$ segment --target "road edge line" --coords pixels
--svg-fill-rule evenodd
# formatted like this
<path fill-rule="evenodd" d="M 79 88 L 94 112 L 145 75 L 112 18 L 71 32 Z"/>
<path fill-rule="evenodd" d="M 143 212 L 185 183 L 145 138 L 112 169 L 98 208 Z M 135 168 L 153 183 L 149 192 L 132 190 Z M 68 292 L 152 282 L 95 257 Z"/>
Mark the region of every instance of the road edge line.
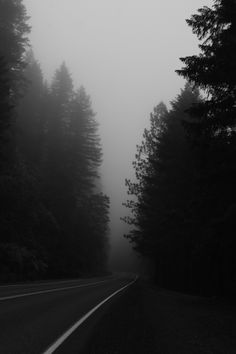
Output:
<path fill-rule="evenodd" d="M 76 322 L 65 332 L 50 346 L 41 354 L 51 354 L 60 347 L 63 342 L 83 323 L 84 322 L 96 311 L 103 305 L 113 297 L 137 281 L 138 277 L 136 275 L 135 279 L 130 282 L 110 295 L 109 296 L 94 307 Z"/>
<path fill-rule="evenodd" d="M 34 292 L 19 294 L 6 296 L 4 297 L 0 297 L 0 302 L 2 301 L 13 300 L 18 298 L 32 296 L 36 295 L 40 295 L 49 293 L 63 291 L 68 290 L 85 287 L 101 284 L 110 281 L 108 280 L 104 280 L 102 281 L 85 284 L 75 285 L 73 286 L 60 288 L 56 288 L 44 290 Z"/>
<path fill-rule="evenodd" d="M 96 277 L 88 278 L 75 278 L 63 280 L 58 280 L 40 281 L 36 281 L 20 283 L 4 284 L 1 283 L 0 286 L 0 290 L 6 288 L 18 287 L 37 286 L 41 286 L 54 284 L 71 283 L 79 281 L 95 280 Z M 110 276 L 102 276 L 98 278 L 104 278 L 105 281 L 106 279 L 107 278 L 111 278 L 115 277 L 112 275 L 108 275 Z"/>

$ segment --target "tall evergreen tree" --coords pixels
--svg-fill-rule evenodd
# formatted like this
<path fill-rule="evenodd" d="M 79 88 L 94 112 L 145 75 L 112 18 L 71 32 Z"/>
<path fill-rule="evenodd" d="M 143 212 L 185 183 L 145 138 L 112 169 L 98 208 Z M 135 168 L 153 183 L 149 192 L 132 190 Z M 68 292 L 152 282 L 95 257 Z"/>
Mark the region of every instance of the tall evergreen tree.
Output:
<path fill-rule="evenodd" d="M 10 97 L 13 102 L 15 100 L 16 96 L 19 92 L 22 82 L 22 71 L 24 67 L 25 63 L 25 53 L 28 43 L 28 35 L 30 31 L 29 25 L 27 24 L 28 18 L 25 7 L 22 0 L 1 0 L 0 3 L 0 56 L 3 56 L 8 69 L 9 75 L 9 80 L 11 89 L 11 93 Z"/>
<path fill-rule="evenodd" d="M 97 132 L 98 128 L 98 124 L 95 119 L 95 115 L 91 107 L 90 97 L 86 93 L 84 88 L 80 87 L 75 93 L 72 102 L 71 109 L 71 116 L 68 139 L 71 151 L 70 156 L 69 163 L 71 163 L 71 174 L 74 174 L 75 181 L 79 190 L 77 191 L 77 195 L 83 196 L 87 194 L 91 194 L 95 189 L 97 179 L 99 179 L 99 172 L 98 170 L 101 164 L 102 158 L 102 154 L 100 144 L 100 138 Z"/>
<path fill-rule="evenodd" d="M 107 239 L 109 216 L 108 217 L 109 203 L 109 199 L 101 193 L 98 187 L 100 177 L 99 174 L 99 169 L 102 159 L 102 155 L 100 143 L 100 138 L 98 134 L 98 124 L 95 119 L 95 115 L 91 107 L 90 97 L 86 93 L 84 88 L 82 86 L 75 94 L 72 104 L 72 111 L 69 140 L 71 148 L 68 168 L 71 172 L 70 175 L 74 177 L 73 184 L 76 197 L 76 208 L 73 220 L 75 237 L 77 237 L 77 243 L 78 247 L 77 254 L 77 258 L 84 261 L 80 261 L 80 266 L 87 271 L 93 269 L 98 272 L 105 268 L 107 257 Z"/>
<path fill-rule="evenodd" d="M 75 93 L 70 74 L 64 62 L 56 72 L 51 87 L 47 88 L 43 81 L 41 69 L 31 52 L 26 53 L 30 28 L 27 24 L 28 18 L 22 0 L 0 0 L 0 150 L 1 165 L 0 184 L 1 203 L 0 208 L 0 261 L 0 279 L 30 279 L 43 276 L 67 276 L 104 271 L 107 251 L 108 213 L 109 199 L 99 191 L 99 169 L 102 157 L 98 127 L 91 106 L 90 98 L 82 87 Z"/>
<path fill-rule="evenodd" d="M 20 152 L 27 163 L 33 167 L 38 169 L 42 158 L 43 140 L 46 127 L 45 112 L 47 96 L 47 89 L 45 86 L 41 69 L 38 63 L 35 59 L 32 51 L 28 51 L 26 58 L 26 66 L 24 70 L 24 76 L 26 85 L 24 95 L 19 101 L 17 109 L 17 118 L 16 122 L 17 130 L 17 144 Z"/>
<path fill-rule="evenodd" d="M 16 103 L 16 98 L 19 94 L 23 79 L 22 75 L 22 71 L 24 64 L 24 56 L 28 40 L 27 36 L 30 30 L 27 21 L 28 19 L 25 8 L 21 0 L 20 1 L 12 0 L 1 0 L 0 3 L 0 76 L 1 104 L 0 134 L 1 138 L 1 160 L 5 162 L 1 166 L 2 170 L 4 168 L 9 169 L 13 159 L 14 149 L 13 128 L 11 128 L 13 121 L 13 108 Z"/>
<path fill-rule="evenodd" d="M 188 139 L 183 124 L 190 119 L 185 110 L 192 104 L 199 102 L 200 98 L 198 90 L 193 90 L 188 83 L 174 102 L 172 102 L 172 108 L 169 112 L 163 103 L 159 104 L 151 115 L 151 128 L 145 130 L 143 143 L 139 146 L 134 165 L 137 182 L 127 181 L 128 193 L 134 197 L 125 204 L 131 210 L 132 216 L 124 219 L 134 227 L 126 237 L 134 244 L 135 248 L 145 256 L 151 259 L 155 266 L 156 280 L 163 285 L 176 288 L 189 289 L 190 269 L 191 265 L 189 260 L 192 250 L 191 245 L 194 239 L 190 235 L 190 228 L 189 221 L 192 217 L 193 208 L 192 203 L 194 199 L 195 191 L 196 172 L 193 153 L 191 151 L 191 143 Z"/>
<path fill-rule="evenodd" d="M 61 230 L 61 237 L 58 245 L 59 249 L 61 268 L 68 274 L 78 275 L 82 272 L 88 272 L 95 268 L 98 258 L 97 254 L 104 255 L 107 241 L 105 242 L 107 236 L 103 235 L 104 227 L 106 230 L 107 216 L 107 204 L 106 197 L 99 194 L 100 192 L 96 187 L 99 176 L 99 167 L 101 163 L 101 154 L 100 139 L 97 132 L 98 125 L 94 118 L 90 100 L 83 87 L 74 92 L 72 80 L 66 67 L 63 63 L 56 73 L 52 84 L 50 96 L 51 106 L 46 132 L 46 145 L 44 163 L 44 193 L 48 208 L 52 211 L 59 223 Z M 104 216 L 99 222 L 96 213 L 100 215 L 103 209 Z M 95 251 L 97 246 L 97 253 Z"/>
<path fill-rule="evenodd" d="M 3 169 L 3 166 L 6 164 L 7 154 L 4 150 L 6 144 L 9 137 L 7 137 L 7 128 L 8 130 L 10 124 L 11 110 L 12 107 L 10 101 L 9 97 L 10 95 L 10 88 L 8 71 L 7 66 L 2 56 L 0 59 L 0 113 L 1 111 L 0 120 L 0 165 L 0 171 L 4 170 Z"/>
<path fill-rule="evenodd" d="M 40 250 L 36 252 L 37 237 L 34 228 L 36 224 L 35 215 L 35 211 L 39 205 L 38 199 L 33 180 L 19 157 L 16 153 L 15 138 L 15 117 L 16 119 L 15 106 L 24 86 L 23 71 L 25 63 L 25 53 L 28 42 L 27 36 L 30 29 L 27 23 L 27 17 L 25 8 L 21 0 L 0 0 L 0 82 L 1 97 L 0 101 L 1 109 L 1 125 L 0 123 L 1 146 L 0 197 L 1 195 L 0 212 L 0 232 L 1 236 L 0 243 L 0 257 L 1 265 L 0 276 L 6 277 L 17 277 L 21 278 L 29 276 L 41 271 L 44 267 L 43 263 L 40 259 Z"/>
<path fill-rule="evenodd" d="M 190 111 L 192 118 L 188 127 L 189 133 L 192 137 L 199 155 L 199 193 L 196 199 L 197 210 L 195 216 L 199 231 L 199 236 L 201 247 L 205 254 L 204 260 L 199 261 L 202 265 L 209 282 L 216 291 L 226 291 L 234 283 L 236 270 L 233 255 L 236 249 L 235 238 L 229 230 L 229 226 L 235 218 L 236 193 L 235 186 L 236 168 L 234 158 L 236 150 L 235 124 L 236 104 L 236 41 L 236 4 L 234 0 L 215 0 L 212 8 L 206 7 L 201 9 L 187 21 L 201 42 L 200 47 L 201 51 L 199 55 L 189 56 L 181 59 L 185 65 L 178 73 L 206 91 L 206 98 L 201 104 L 191 108 Z"/>
<path fill-rule="evenodd" d="M 67 172 L 68 157 L 69 158 L 67 142 L 67 134 L 70 123 L 71 103 L 73 96 L 73 86 L 71 77 L 64 63 L 56 72 L 53 81 L 50 96 L 51 103 L 49 109 L 50 115 L 47 124 L 47 130 L 45 142 L 44 171 L 45 191 L 47 195 L 48 205 L 55 215 L 57 219 L 67 221 L 69 217 L 71 208 L 73 208 L 74 202 L 73 192 L 71 189 L 70 176 Z"/>
<path fill-rule="evenodd" d="M 214 0 L 214 4 L 212 8 L 204 7 L 198 10 L 198 14 L 193 15 L 187 22 L 189 26 L 191 26 L 193 31 L 202 42 L 199 46 L 201 50 L 201 54 L 180 58 L 185 65 L 181 70 L 176 70 L 179 74 L 207 92 L 208 98 L 201 105 L 197 107 L 197 114 L 201 119 L 204 134 L 208 131 L 214 133 L 219 129 L 231 127 L 235 125 L 236 106 L 235 107 L 236 95 L 236 44 L 235 40 L 236 34 L 236 4 L 234 0 Z"/>

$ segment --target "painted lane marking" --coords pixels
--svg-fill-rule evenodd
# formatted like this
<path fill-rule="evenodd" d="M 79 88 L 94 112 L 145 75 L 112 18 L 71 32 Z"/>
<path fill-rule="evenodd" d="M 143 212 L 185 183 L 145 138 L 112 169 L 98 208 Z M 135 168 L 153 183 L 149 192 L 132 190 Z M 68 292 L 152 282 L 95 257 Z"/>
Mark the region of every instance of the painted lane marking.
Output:
<path fill-rule="evenodd" d="M 134 280 L 129 283 L 113 293 L 93 308 L 73 325 L 63 334 L 44 352 L 41 354 L 51 354 L 56 351 L 61 344 L 81 325 L 84 322 L 97 310 L 104 304 L 113 297 L 137 281 L 138 277 L 137 275 Z"/>
<path fill-rule="evenodd" d="M 34 287 L 44 285 L 56 284 L 67 283 L 71 283 L 82 280 L 83 279 L 73 279 L 69 280 L 54 281 L 44 282 L 35 282 L 29 283 L 31 282 L 26 283 L 12 284 L 4 285 L 0 285 L 0 290 L 5 288 L 22 287 L 30 287 L 28 286 Z"/>
<path fill-rule="evenodd" d="M 39 295 L 48 293 L 57 292 L 65 290 L 69 290 L 79 288 L 86 287 L 94 285 L 97 285 L 108 281 L 110 280 L 105 280 L 103 281 L 90 283 L 86 284 L 82 284 L 73 286 L 60 288 L 56 288 L 45 290 L 33 292 L 20 294 L 7 296 L 3 297 L 0 297 L 0 301 L 3 301 L 15 299 L 23 297 L 31 296 L 35 295 Z"/>
<path fill-rule="evenodd" d="M 4 285 L 0 285 L 0 290 L 2 289 L 16 287 L 35 287 L 44 285 L 48 285 L 49 286 L 54 284 L 71 283 L 79 281 L 83 281 L 95 279 L 96 278 L 76 278 L 75 279 L 63 280 L 56 281 L 40 282 L 35 282 L 29 283 L 31 282 L 26 283 L 12 284 Z M 109 275 L 111 276 L 102 277 L 108 279 L 115 278 L 114 275 Z"/>

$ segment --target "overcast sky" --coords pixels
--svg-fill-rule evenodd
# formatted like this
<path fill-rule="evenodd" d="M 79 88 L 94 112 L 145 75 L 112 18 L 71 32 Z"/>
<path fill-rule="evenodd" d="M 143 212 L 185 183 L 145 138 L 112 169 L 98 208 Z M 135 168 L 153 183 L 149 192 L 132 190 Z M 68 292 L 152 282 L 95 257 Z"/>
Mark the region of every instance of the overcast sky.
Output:
<path fill-rule="evenodd" d="M 36 57 L 40 63 L 46 78 L 50 80 L 56 68 L 65 60 L 71 72 L 76 86 L 83 84 L 91 97 L 100 127 L 104 156 L 102 171 L 104 191 L 111 197 L 111 232 L 114 245 L 120 244 L 125 248 L 128 241 L 121 239 L 126 226 L 118 219 L 126 212 L 121 205 L 126 199 L 125 178 L 133 176 L 132 163 L 135 153 L 135 146 L 141 142 L 143 129 L 149 125 L 149 115 L 155 105 L 163 100 L 166 104 L 176 96 L 185 82 L 175 74 L 175 70 L 181 67 L 179 57 L 198 53 L 197 40 L 185 22 L 197 9 L 205 5 L 212 5 L 213 0 L 47 0 L 24 0 L 28 13 L 31 17 L 30 22 L 32 26 L 31 41 Z"/>

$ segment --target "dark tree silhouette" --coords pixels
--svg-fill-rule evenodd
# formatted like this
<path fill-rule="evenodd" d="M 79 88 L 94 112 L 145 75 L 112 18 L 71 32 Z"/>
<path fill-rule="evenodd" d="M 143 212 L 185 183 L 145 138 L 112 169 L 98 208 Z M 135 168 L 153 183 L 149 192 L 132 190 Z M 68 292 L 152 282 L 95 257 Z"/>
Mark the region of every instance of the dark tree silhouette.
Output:
<path fill-rule="evenodd" d="M 48 93 L 44 83 L 41 69 L 39 64 L 35 59 L 32 50 L 27 53 L 26 60 L 26 66 L 23 72 L 25 80 L 25 89 L 23 97 L 19 101 L 17 109 L 17 117 L 16 121 L 17 131 L 17 146 L 25 161 L 34 168 L 39 169 L 42 158 L 43 140 L 46 127 L 46 120 L 45 118 L 46 114 L 45 110 L 47 101 Z"/>
<path fill-rule="evenodd" d="M 199 46 L 202 52 L 198 55 L 190 56 L 181 59 L 185 66 L 180 70 L 176 70 L 179 74 L 207 92 L 208 98 L 202 104 L 197 107 L 197 115 L 201 118 L 202 128 L 204 133 L 209 132 L 215 133 L 218 129 L 228 128 L 235 124 L 236 109 L 235 105 L 236 97 L 236 91 L 235 87 L 236 79 L 236 45 L 235 41 L 236 33 L 236 4 L 234 0 L 215 0 L 213 8 L 205 7 L 198 10 L 198 14 L 193 15 L 187 22 L 189 26 L 191 26 L 193 31 L 202 42 Z"/>
<path fill-rule="evenodd" d="M 0 171 L 2 171 L 4 161 L 7 158 L 6 153 L 4 155 L 3 150 L 7 141 L 7 131 L 9 127 L 10 123 L 11 111 L 11 105 L 9 97 L 10 97 L 10 93 L 9 72 L 5 61 L 2 56 L 1 58 L 0 56 L 0 110 L 1 114 L 0 119 L 0 156 L 1 164 Z"/>
<path fill-rule="evenodd" d="M 107 248 L 107 231 L 103 235 L 103 230 L 107 228 L 108 218 L 107 201 L 106 196 L 101 196 L 97 186 L 99 182 L 99 169 L 102 159 L 102 154 L 100 144 L 100 139 L 97 132 L 98 125 L 94 118 L 90 100 L 83 87 L 74 92 L 72 80 L 64 63 L 56 72 L 50 92 L 50 104 L 45 141 L 45 153 L 43 166 L 44 194 L 47 206 L 52 212 L 60 225 L 61 235 L 58 244 L 58 258 L 57 263 L 60 267 L 60 271 L 75 276 L 84 272 L 98 271 L 105 268 L 106 257 L 103 257 Z M 99 221 L 95 214 L 100 215 L 102 210 L 105 216 Z M 98 258 L 101 262 L 98 267 Z"/>
<path fill-rule="evenodd" d="M 38 256 L 40 252 L 35 252 L 36 239 L 37 237 L 33 230 L 36 223 L 34 212 L 39 205 L 38 199 L 33 180 L 25 167 L 23 162 L 19 159 L 15 142 L 15 117 L 16 119 L 15 107 L 24 86 L 23 71 L 25 64 L 25 53 L 28 42 L 27 36 L 30 29 L 27 23 L 27 17 L 25 8 L 22 1 L 6 0 L 8 1 L 0 0 L 0 62 L 1 118 L 1 154 L 0 189 L 1 202 L 0 207 L 0 233 L 1 237 L 0 242 L 0 260 L 1 264 L 0 277 L 13 280 L 17 277 L 21 278 L 29 276 L 30 278 L 34 274 L 43 270 L 44 265 Z"/>
<path fill-rule="evenodd" d="M 0 221 L 0 280 L 33 279 L 43 277 L 57 277 L 100 273 L 106 271 L 106 262 L 108 243 L 108 214 L 109 200 L 99 189 L 99 169 L 102 157 L 98 128 L 91 106 L 90 100 L 83 87 L 74 92 L 72 79 L 64 62 L 56 72 L 50 88 L 44 82 L 41 70 L 31 51 L 27 53 L 29 28 L 25 8 L 21 0 L 0 0 L 0 107 L 1 111 L 0 124 Z"/>
<path fill-rule="evenodd" d="M 50 106 L 50 114 L 48 118 L 45 142 L 44 170 L 43 175 L 45 187 L 46 199 L 48 202 L 48 206 L 58 220 L 60 220 L 66 224 L 70 217 L 71 211 L 75 204 L 75 197 L 73 194 L 71 183 L 71 177 L 67 171 L 68 159 L 70 157 L 68 153 L 67 138 L 70 122 L 70 113 L 71 103 L 73 96 L 73 83 L 65 64 L 62 64 L 59 70 L 57 70 L 53 81 L 50 96 L 51 105 Z"/>
<path fill-rule="evenodd" d="M 198 90 L 193 90 L 189 83 L 172 104 L 172 108 L 169 112 L 163 103 L 159 104 L 151 115 L 151 126 L 149 130 L 145 130 L 143 143 L 139 147 L 134 164 L 137 182 L 127 181 L 128 193 L 134 197 L 125 204 L 131 211 L 131 215 L 124 220 L 135 227 L 130 232 L 126 237 L 133 243 L 135 248 L 145 256 L 152 260 L 155 268 L 156 278 L 159 284 L 172 288 L 190 290 L 191 268 L 191 256 L 194 239 L 190 232 L 192 225 L 190 221 L 192 217 L 193 209 L 192 205 L 195 195 L 196 170 L 194 160 L 194 155 L 191 149 L 191 142 L 188 138 L 184 126 L 189 120 L 189 116 L 186 111 L 191 105 L 200 101 L 200 96 Z"/>
<path fill-rule="evenodd" d="M 21 88 L 23 84 L 22 70 L 25 64 L 24 56 L 28 41 L 27 36 L 30 30 L 27 21 L 28 19 L 25 8 L 21 0 L 20 1 L 10 0 L 1 0 L 0 3 L 0 76 L 1 104 L 0 134 L 1 138 L 1 169 L 5 168 L 9 169 L 10 165 L 14 164 L 15 158 L 15 153 L 13 137 L 14 135 L 14 113 L 13 109 L 19 96 Z"/>
<path fill-rule="evenodd" d="M 9 77 L 11 92 L 11 96 L 10 94 L 11 101 L 14 101 L 18 95 L 21 89 L 22 83 L 22 71 L 25 65 L 25 60 L 24 56 L 28 43 L 28 35 L 30 31 L 29 25 L 27 24 L 28 18 L 25 7 L 22 0 L 1 0 L 0 3 L 0 56 L 3 56 L 9 73 Z"/>
<path fill-rule="evenodd" d="M 212 8 L 205 7 L 201 9 L 187 21 L 194 32 L 202 42 L 200 46 L 201 54 L 187 57 L 181 59 L 185 65 L 178 73 L 203 89 L 207 95 L 206 99 L 198 105 L 191 108 L 190 112 L 192 119 L 188 127 L 188 131 L 194 142 L 199 158 L 199 192 L 196 201 L 197 208 L 195 216 L 198 227 L 199 244 L 201 248 L 201 257 L 198 262 L 199 268 L 202 268 L 202 277 L 205 278 L 205 283 L 216 292 L 227 292 L 235 286 L 235 275 L 236 271 L 234 257 L 236 246 L 235 238 L 229 230 L 229 226 L 235 217 L 236 193 L 235 186 L 236 168 L 234 158 L 236 150 L 235 125 L 236 109 L 236 6 L 235 1 L 215 0 Z"/>
<path fill-rule="evenodd" d="M 156 107 L 151 117 L 151 129 L 144 132 L 144 140 L 139 148 L 134 164 L 137 182 L 127 181 L 129 192 L 134 198 L 126 204 L 133 214 L 125 220 L 135 227 L 127 236 L 139 252 L 152 259 L 156 270 L 156 280 L 164 286 L 206 294 L 228 293 L 235 289 L 236 267 L 234 257 L 236 249 L 236 240 L 231 230 L 234 228 L 236 197 L 235 183 L 236 169 L 234 158 L 236 150 L 235 125 L 236 101 L 236 56 L 236 5 L 235 1 L 215 0 L 212 8 L 205 7 L 201 9 L 187 21 L 201 41 L 199 55 L 182 58 L 185 67 L 176 71 L 190 82 L 172 104 L 172 108 L 168 113 L 163 104 Z M 198 87 L 202 90 L 204 99 L 199 97 Z"/>

